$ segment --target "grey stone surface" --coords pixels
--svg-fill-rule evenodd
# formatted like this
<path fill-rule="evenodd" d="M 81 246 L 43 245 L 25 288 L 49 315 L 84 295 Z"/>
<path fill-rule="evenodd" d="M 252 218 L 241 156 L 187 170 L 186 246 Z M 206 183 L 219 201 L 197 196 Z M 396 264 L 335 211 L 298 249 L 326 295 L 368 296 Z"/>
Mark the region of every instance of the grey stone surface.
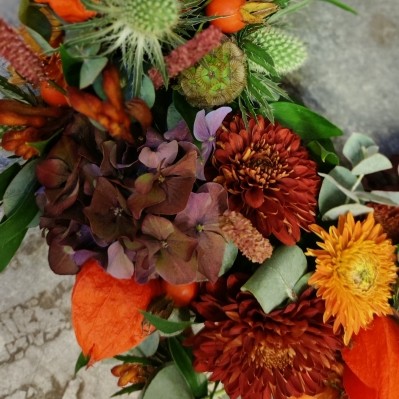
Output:
<path fill-rule="evenodd" d="M 360 15 L 354 16 L 323 2 L 317 2 L 293 18 L 291 28 L 307 42 L 309 47 L 309 61 L 300 71 L 288 78 L 297 88 L 297 95 L 307 105 L 325 115 L 348 133 L 355 131 L 366 133 L 376 138 L 386 152 L 399 152 L 399 104 L 398 100 L 399 80 L 399 0 L 345 0 L 358 10 Z M 4 273 L 0 274 L 0 399 L 107 399 L 117 389 L 115 380 L 110 374 L 109 369 L 113 363 L 106 362 L 80 372 L 76 378 L 73 374 L 73 368 L 79 352 L 71 327 L 70 316 L 70 293 L 74 277 L 62 277 L 52 274 L 47 265 L 47 248 L 38 230 L 29 233 L 18 253 Z M 0 15 L 11 21 L 15 19 L 18 0 L 0 0 Z"/>

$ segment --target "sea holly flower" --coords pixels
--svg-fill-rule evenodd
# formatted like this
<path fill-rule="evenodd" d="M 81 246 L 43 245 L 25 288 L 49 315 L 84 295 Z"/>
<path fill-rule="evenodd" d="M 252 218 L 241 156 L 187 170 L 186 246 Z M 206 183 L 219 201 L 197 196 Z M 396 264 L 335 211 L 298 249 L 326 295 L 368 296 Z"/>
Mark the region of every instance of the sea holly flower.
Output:
<path fill-rule="evenodd" d="M 308 249 L 306 255 L 316 257 L 316 270 L 309 280 L 309 284 L 317 287 L 317 295 L 325 299 L 326 307 L 324 321 L 334 318 L 334 332 L 338 331 L 341 325 L 344 330 L 344 343 L 348 345 L 353 334 L 358 334 L 361 328 L 366 328 L 373 319 L 374 315 L 381 316 L 393 313 L 388 301 L 392 294 L 392 286 L 397 278 L 397 268 L 395 262 L 395 248 L 384 232 L 381 225 L 376 223 L 371 212 L 364 221 L 355 221 L 352 213 L 340 216 L 337 227 L 331 226 L 328 232 L 318 225 L 311 225 L 310 229 L 323 241 L 316 244 L 322 249 Z"/>
<path fill-rule="evenodd" d="M 233 399 L 287 399 L 291 396 L 299 397 L 303 394 L 316 395 L 325 389 L 324 381 L 328 381 L 342 345 L 340 338 L 334 335 L 331 321 L 323 323 L 324 303 L 320 298 L 316 298 L 313 291 L 309 289 L 302 294 L 296 302 L 266 314 L 252 294 L 239 290 L 249 276 L 235 273 L 227 277 L 222 277 L 214 284 L 204 283 L 198 299 L 193 301 L 192 307 L 205 321 L 204 328 L 185 342 L 187 346 L 192 346 L 194 358 L 194 367 L 197 372 L 210 372 L 210 381 L 221 381 L 229 397 Z"/>
<path fill-rule="evenodd" d="M 146 270 L 150 269 L 153 263 L 156 272 L 164 279 L 173 284 L 185 284 L 196 280 L 197 274 L 197 269 L 195 260 L 192 256 L 197 245 L 197 240 L 188 236 L 179 230 L 172 222 L 165 218 L 153 215 L 146 215 L 142 222 L 141 229 L 143 236 L 138 239 L 146 248 L 139 250 L 136 259 L 136 264 L 137 268 L 142 268 Z"/>
<path fill-rule="evenodd" d="M 232 110 L 230 107 L 221 107 L 205 115 L 205 110 L 202 110 L 197 113 L 194 123 L 193 130 L 194 137 L 201 142 L 201 161 L 204 166 L 215 147 L 216 133 L 225 118 Z M 205 180 L 202 166 L 201 179 Z"/>
<path fill-rule="evenodd" d="M 174 222 L 178 228 L 187 234 L 197 239 L 198 243 L 195 253 L 198 264 L 198 272 L 210 281 L 216 281 L 220 271 L 227 242 L 219 225 L 219 218 L 227 208 L 227 193 L 222 186 L 215 183 L 206 183 L 199 189 L 197 193 L 191 193 L 185 209 L 181 212 L 177 214 Z"/>
<path fill-rule="evenodd" d="M 226 120 L 217 132 L 216 149 L 212 158 L 212 162 L 217 172 L 214 181 L 223 185 L 229 193 L 229 207 L 231 211 L 239 212 L 249 219 L 258 230 L 266 237 L 273 235 L 285 245 L 294 245 L 300 238 L 300 229 L 308 230 L 308 226 L 315 221 L 316 197 L 318 193 L 320 180 L 317 174 L 317 164 L 310 159 L 306 148 L 302 146 L 300 137 L 290 130 L 277 125 L 272 124 L 259 115 L 256 120 L 251 117 L 246 125 L 241 116 L 236 115 Z"/>
<path fill-rule="evenodd" d="M 92 232 L 102 240 L 108 242 L 112 242 L 122 237 L 127 237 L 133 239 L 137 230 L 135 222 L 129 210 L 124 197 L 120 191 L 108 180 L 101 176 L 97 181 L 96 185 L 90 205 L 83 210 L 89 221 Z"/>

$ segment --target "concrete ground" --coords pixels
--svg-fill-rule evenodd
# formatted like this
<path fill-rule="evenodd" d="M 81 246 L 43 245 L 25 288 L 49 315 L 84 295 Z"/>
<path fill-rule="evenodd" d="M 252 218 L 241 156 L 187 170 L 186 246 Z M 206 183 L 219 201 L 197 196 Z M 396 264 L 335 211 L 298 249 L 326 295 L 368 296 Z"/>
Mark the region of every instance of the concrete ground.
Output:
<path fill-rule="evenodd" d="M 375 1 L 371 0 L 345 0 L 359 11 L 359 16 L 346 13 L 324 2 L 317 2 L 292 20 L 291 28 L 309 44 L 309 61 L 300 71 L 288 78 L 297 88 L 296 94 L 306 104 L 328 117 L 348 133 L 355 131 L 373 135 L 387 153 L 399 153 L 399 4 L 398 0 Z M 0 399 L 106 399 L 117 390 L 115 380 L 109 372 L 112 363 L 104 363 L 82 371 L 75 378 L 73 371 L 79 349 L 75 341 L 70 322 L 70 293 L 74 278 L 54 275 L 47 266 L 47 247 L 37 230 L 31 232 L 10 265 L 0 276 Z M 15 20 L 17 0 L 0 0 L 0 15 L 10 21 Z"/>

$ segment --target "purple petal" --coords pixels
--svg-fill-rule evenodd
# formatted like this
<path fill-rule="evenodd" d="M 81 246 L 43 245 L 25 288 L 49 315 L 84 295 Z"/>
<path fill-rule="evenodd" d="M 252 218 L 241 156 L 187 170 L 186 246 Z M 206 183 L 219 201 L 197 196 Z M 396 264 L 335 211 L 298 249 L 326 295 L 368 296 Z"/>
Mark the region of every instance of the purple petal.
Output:
<path fill-rule="evenodd" d="M 193 133 L 196 139 L 202 142 L 203 142 L 207 141 L 210 136 L 210 131 L 209 133 L 208 127 L 205 116 L 205 110 L 202 110 L 197 113 L 194 123 L 193 129 Z"/>
<path fill-rule="evenodd" d="M 116 278 L 121 279 L 129 279 L 133 276 L 134 268 L 132 261 L 126 256 L 123 246 L 117 241 L 109 246 L 108 251 L 108 263 L 107 272 Z"/>
<path fill-rule="evenodd" d="M 228 107 L 221 107 L 207 114 L 205 118 L 206 119 L 206 123 L 209 133 L 210 136 L 214 136 L 216 132 L 220 126 L 227 115 L 228 114 L 232 111 L 232 108 Z"/>
<path fill-rule="evenodd" d="M 156 169 L 159 165 L 163 164 L 165 166 L 170 165 L 176 158 L 178 151 L 178 144 L 175 140 L 169 143 L 163 143 L 159 145 L 157 149 L 153 151 L 148 147 L 144 147 L 140 153 L 139 160 L 146 166 L 150 168 Z"/>
<path fill-rule="evenodd" d="M 184 120 L 180 120 L 174 128 L 164 133 L 164 138 L 168 140 L 169 141 L 175 140 L 180 141 L 192 141 L 192 138 L 191 133 L 188 127 L 188 126 Z"/>

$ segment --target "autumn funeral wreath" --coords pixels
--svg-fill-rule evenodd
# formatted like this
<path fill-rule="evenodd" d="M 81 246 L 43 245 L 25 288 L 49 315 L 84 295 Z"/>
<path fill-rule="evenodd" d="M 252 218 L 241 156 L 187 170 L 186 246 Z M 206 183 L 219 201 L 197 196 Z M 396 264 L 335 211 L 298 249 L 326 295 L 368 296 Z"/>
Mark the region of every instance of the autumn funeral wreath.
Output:
<path fill-rule="evenodd" d="M 4 158 L 0 178 L 1 220 L 0 224 L 1 268 L 5 268 L 30 228 L 39 225 L 47 242 L 49 264 L 54 273 L 76 275 L 72 296 L 72 323 L 82 352 L 75 369 L 112 357 L 116 396 L 139 391 L 142 399 L 210 399 L 215 398 L 248 399 L 399 399 L 399 337 L 396 245 L 399 241 L 399 193 L 386 189 L 399 184 L 397 169 L 366 134 L 349 135 L 338 156 L 332 140 L 343 132 L 321 116 L 292 100 L 285 89 L 284 76 L 302 66 L 306 59 L 306 46 L 285 28 L 290 14 L 309 4 L 311 0 L 246 1 L 242 0 L 37 0 L 20 2 L 20 27 L 13 27 L 0 18 L 0 54 L 8 65 L 0 79 L 0 137 Z M 356 11 L 337 0 L 323 0 L 350 12 Z"/>

